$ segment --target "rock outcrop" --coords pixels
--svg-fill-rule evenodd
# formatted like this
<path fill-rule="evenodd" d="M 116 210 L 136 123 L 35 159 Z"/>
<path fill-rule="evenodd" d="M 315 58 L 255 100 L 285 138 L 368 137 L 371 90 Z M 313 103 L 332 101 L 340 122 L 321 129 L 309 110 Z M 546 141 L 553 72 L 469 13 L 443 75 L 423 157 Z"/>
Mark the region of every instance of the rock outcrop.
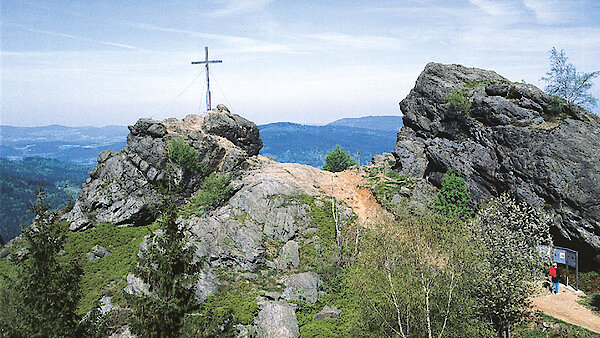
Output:
<path fill-rule="evenodd" d="M 320 312 L 313 316 L 313 320 L 321 320 L 340 317 L 341 313 L 341 312 L 337 307 L 333 306 L 331 307 L 326 305 L 323 308 Z"/>
<path fill-rule="evenodd" d="M 286 287 L 282 296 L 284 298 L 288 300 L 304 301 L 308 303 L 313 304 L 317 301 L 319 294 L 320 278 L 315 272 L 304 272 L 302 273 L 294 274 L 287 277 L 282 281 Z"/>
<path fill-rule="evenodd" d="M 174 175 L 177 182 L 182 182 L 186 189 L 184 196 L 192 193 L 202 181 L 204 175 L 212 171 L 231 172 L 240 166 L 248 157 L 257 155 L 262 145 L 258 129 L 255 124 L 237 115 L 231 113 L 221 104 L 218 108 L 202 115 L 189 115 L 182 120 L 170 119 L 159 121 L 148 119 L 141 119 L 134 125 L 129 127 L 130 133 L 127 138 L 127 144 L 122 151 L 103 151 L 98 158 L 98 164 L 90 173 L 90 177 L 83 185 L 82 190 L 72 210 L 66 217 L 71 230 L 81 230 L 102 222 L 109 222 L 119 225 L 135 225 L 148 224 L 154 220 L 155 211 L 162 201 L 161 189 L 164 189 L 164 181 L 170 170 L 169 144 L 176 139 L 192 147 L 200 164 L 195 168 L 186 168 L 176 167 Z"/>
<path fill-rule="evenodd" d="M 268 301 L 258 304 L 261 309 L 255 320 L 258 333 L 260 337 L 275 338 L 295 338 L 300 335 L 299 331 L 298 322 L 295 313 L 295 309 L 293 305 L 282 301 Z"/>
<path fill-rule="evenodd" d="M 484 203 L 490 197 L 508 191 L 533 205 L 542 206 L 556 215 L 556 225 L 551 231 L 556 243 L 582 250 L 583 260 L 592 258 L 600 265 L 600 123 L 597 117 L 575 106 L 561 102 L 532 85 L 512 82 L 492 71 L 461 66 L 430 63 L 425 68 L 410 93 L 400 104 L 404 118 L 404 128 L 398 133 L 397 144 L 393 153 L 396 159 L 397 169 L 403 175 L 426 178 L 435 185 L 440 186 L 442 177 L 448 169 L 461 170 L 473 198 L 479 203 Z M 445 99 L 453 89 L 461 92 L 470 101 L 470 109 L 458 111 Z"/>

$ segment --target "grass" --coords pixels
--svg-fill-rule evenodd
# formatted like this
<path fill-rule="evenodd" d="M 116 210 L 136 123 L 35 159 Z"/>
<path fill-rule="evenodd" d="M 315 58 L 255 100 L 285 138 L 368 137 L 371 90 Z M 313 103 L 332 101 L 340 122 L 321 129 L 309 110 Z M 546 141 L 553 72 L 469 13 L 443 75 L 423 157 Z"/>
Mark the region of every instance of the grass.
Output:
<path fill-rule="evenodd" d="M 385 167 L 374 167 L 368 169 L 367 179 L 368 183 L 364 185 L 371 190 L 380 204 L 389 211 L 393 212 L 395 208 L 395 204 L 392 204 L 392 200 L 400 191 L 404 187 L 413 190 L 416 183 L 414 178 L 408 178 L 401 175 L 392 169 Z"/>
<path fill-rule="evenodd" d="M 64 257 L 75 257 L 84 271 L 82 278 L 82 289 L 83 295 L 78 308 L 78 313 L 84 314 L 91 309 L 96 301 L 104 295 L 113 295 L 112 301 L 117 304 L 122 301 L 122 290 L 126 285 L 126 277 L 131 271 L 135 263 L 140 244 L 145 236 L 150 234 L 157 229 L 157 225 L 137 227 L 119 227 L 109 223 L 104 223 L 82 232 L 68 232 L 66 240 Z M 86 254 L 96 244 L 104 247 L 112 254 L 91 262 L 86 258 Z"/>
<path fill-rule="evenodd" d="M 131 271 L 135 263 L 140 244 L 145 236 L 153 233 L 159 227 L 156 223 L 147 226 L 135 227 L 120 227 L 108 222 L 82 232 L 75 232 L 67 231 L 64 249 L 65 253 L 58 258 L 65 262 L 71 258 L 75 258 L 83 270 L 81 282 L 82 297 L 78 306 L 77 313 L 83 315 L 92 309 L 100 298 L 105 295 L 112 296 L 112 304 L 123 304 L 122 290 L 126 285 L 126 277 Z M 105 257 L 90 262 L 85 255 L 96 245 L 104 246 L 111 254 Z M 0 258 L 0 276 L 13 274 L 17 266 Z"/>
<path fill-rule="evenodd" d="M 596 338 L 600 337 L 600 334 L 595 333 L 579 326 L 570 324 L 548 315 L 541 313 L 536 313 L 528 320 L 521 323 L 514 329 L 514 337 L 540 338 L 549 337 L 577 337 L 586 338 L 591 337 Z M 548 327 L 544 327 L 543 323 L 549 324 Z"/>

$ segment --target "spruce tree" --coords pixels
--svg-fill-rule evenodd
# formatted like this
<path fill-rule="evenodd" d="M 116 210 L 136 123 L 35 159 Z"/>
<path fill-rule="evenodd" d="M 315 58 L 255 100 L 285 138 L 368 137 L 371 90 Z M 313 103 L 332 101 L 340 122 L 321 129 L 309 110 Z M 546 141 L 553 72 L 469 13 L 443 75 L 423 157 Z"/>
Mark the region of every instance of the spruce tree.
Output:
<path fill-rule="evenodd" d="M 324 170 L 332 172 L 340 172 L 345 170 L 349 168 L 354 165 L 357 165 L 357 161 L 352 158 L 352 156 L 346 152 L 344 150 L 340 145 L 336 145 L 334 149 L 326 155 L 325 162 L 323 166 Z"/>
<path fill-rule="evenodd" d="M 455 218 L 466 221 L 474 215 L 474 211 L 472 205 L 472 201 L 464 180 L 461 176 L 461 170 L 455 171 L 451 169 L 446 172 L 446 173 L 442 180 L 442 186 L 435 199 L 434 198 L 433 209 L 446 216 L 451 218 Z"/>
<path fill-rule="evenodd" d="M 59 253 L 64 247 L 66 228 L 56 221 L 56 214 L 50 210 L 43 191 L 39 191 L 37 195 L 37 201 L 31 205 L 31 210 L 35 215 L 34 224 L 22 230 L 25 257 L 17 261 L 18 268 L 15 288 L 19 290 L 15 304 L 17 308 L 8 310 L 17 312 L 14 327 L 16 335 L 27 337 L 65 337 L 76 336 L 76 330 L 80 318 L 76 313 L 76 309 L 81 296 L 80 282 L 83 271 L 76 261 L 60 262 Z"/>
<path fill-rule="evenodd" d="M 174 203 L 166 202 L 166 206 L 160 220 L 162 231 L 158 232 L 154 239 L 150 239 L 146 249 L 138 256 L 138 264 L 134 270 L 135 274 L 149 286 L 149 294 L 127 296 L 133 314 L 130 324 L 132 331 L 140 337 L 172 337 L 177 336 L 183 324 L 184 315 L 196 306 L 194 292 L 191 286 L 193 279 L 192 275 L 197 271 L 197 264 L 193 263 L 193 248 L 187 245 L 185 230 L 177 225 L 176 221 L 177 215 Z"/>

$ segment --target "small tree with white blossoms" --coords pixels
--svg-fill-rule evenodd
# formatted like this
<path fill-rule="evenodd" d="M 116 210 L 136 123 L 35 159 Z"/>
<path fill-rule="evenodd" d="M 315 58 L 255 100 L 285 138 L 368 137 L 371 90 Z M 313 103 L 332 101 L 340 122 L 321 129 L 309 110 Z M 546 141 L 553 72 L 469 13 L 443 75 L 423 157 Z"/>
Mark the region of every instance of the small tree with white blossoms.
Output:
<path fill-rule="evenodd" d="M 527 299 L 533 287 L 532 283 L 542 270 L 547 259 L 540 253 L 540 246 L 551 245 L 549 230 L 552 218 L 541 210 L 530 205 L 523 201 L 517 202 L 506 193 L 491 200 L 488 205 L 480 210 L 477 216 L 471 223 L 476 236 L 482 244 L 486 252 L 484 256 L 488 265 L 488 275 L 481 279 L 479 292 L 486 314 L 499 332 L 506 336 L 510 336 L 510 325 L 519 321 L 527 312 Z"/>

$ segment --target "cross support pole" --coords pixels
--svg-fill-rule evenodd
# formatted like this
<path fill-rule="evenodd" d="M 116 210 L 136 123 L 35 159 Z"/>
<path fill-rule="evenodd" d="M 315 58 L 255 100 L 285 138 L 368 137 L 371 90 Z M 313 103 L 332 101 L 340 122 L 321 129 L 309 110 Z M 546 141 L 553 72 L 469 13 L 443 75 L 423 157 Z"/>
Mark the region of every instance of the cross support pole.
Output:
<path fill-rule="evenodd" d="M 205 50 L 205 60 L 203 61 L 192 61 L 191 64 L 205 64 L 206 78 L 207 88 L 206 97 L 207 111 L 211 111 L 211 98 L 209 74 L 209 64 L 212 63 L 222 63 L 222 60 L 209 60 L 208 48 L 206 45 Z"/>

